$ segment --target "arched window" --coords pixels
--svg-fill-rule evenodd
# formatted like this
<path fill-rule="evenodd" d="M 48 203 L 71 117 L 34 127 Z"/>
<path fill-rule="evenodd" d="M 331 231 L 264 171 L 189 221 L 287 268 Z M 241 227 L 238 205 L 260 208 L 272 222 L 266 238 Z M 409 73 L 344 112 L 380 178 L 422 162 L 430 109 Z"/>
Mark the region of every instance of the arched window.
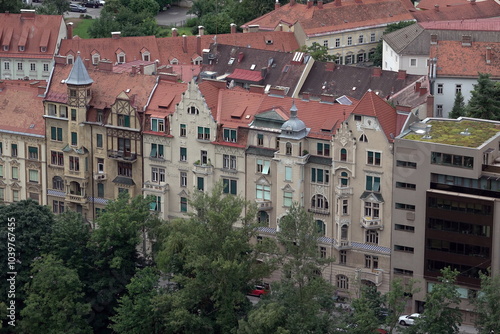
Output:
<path fill-rule="evenodd" d="M 79 183 L 75 181 L 72 181 L 70 184 L 70 193 L 73 195 L 77 195 L 81 196 L 82 195 L 82 191 L 81 187 Z"/>
<path fill-rule="evenodd" d="M 190 106 L 189 108 L 188 106 L 187 112 L 188 114 L 197 115 L 199 114 L 199 110 L 194 106 Z"/>
<path fill-rule="evenodd" d="M 316 220 L 317 231 L 320 236 L 325 236 L 326 234 L 326 224 L 321 220 Z"/>
<path fill-rule="evenodd" d="M 342 148 L 340 152 L 340 161 L 347 161 L 347 150 L 344 148 Z"/>
<path fill-rule="evenodd" d="M 338 275 L 337 274 L 336 279 L 337 288 L 345 290 L 349 289 L 349 280 L 347 276 L 343 275 Z"/>
<path fill-rule="evenodd" d="M 259 211 L 258 214 L 258 220 L 259 224 L 266 225 L 270 224 L 269 223 L 269 216 L 267 212 L 265 211 Z"/>
<path fill-rule="evenodd" d="M 341 172 L 340 179 L 340 186 L 343 187 L 348 187 L 349 185 L 349 176 L 347 172 Z"/>
<path fill-rule="evenodd" d="M 322 195 L 315 195 L 312 197 L 311 206 L 313 208 L 322 209 L 327 210 L 329 207 L 327 199 Z"/>
<path fill-rule="evenodd" d="M 342 225 L 341 230 L 341 234 L 340 239 L 343 240 L 347 240 L 348 238 L 348 229 L 349 229 L 348 225 Z"/>
<path fill-rule="evenodd" d="M 289 142 L 287 142 L 286 145 L 286 155 L 292 155 L 292 144 Z"/>
<path fill-rule="evenodd" d="M 359 139 L 360 142 L 368 142 L 368 140 L 365 134 L 362 134 Z"/>
<path fill-rule="evenodd" d="M 60 190 L 64 190 L 64 183 L 63 179 L 59 176 L 55 176 L 54 178 L 53 176 L 53 189 Z"/>

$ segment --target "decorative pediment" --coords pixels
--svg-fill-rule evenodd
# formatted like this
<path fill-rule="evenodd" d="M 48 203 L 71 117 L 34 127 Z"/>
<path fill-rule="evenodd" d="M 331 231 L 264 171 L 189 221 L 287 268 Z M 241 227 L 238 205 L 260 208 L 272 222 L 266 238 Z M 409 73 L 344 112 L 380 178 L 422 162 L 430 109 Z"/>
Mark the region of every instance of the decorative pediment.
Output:
<path fill-rule="evenodd" d="M 17 182 L 14 182 L 11 184 L 11 188 L 15 190 L 19 190 L 23 187 Z"/>
<path fill-rule="evenodd" d="M 129 96 L 124 92 L 126 91 L 122 91 L 117 97 L 117 99 L 129 101 L 130 100 Z"/>
<path fill-rule="evenodd" d="M 11 166 L 16 167 L 20 166 L 20 164 L 17 160 L 13 160 L 10 162 Z"/>
<path fill-rule="evenodd" d="M 181 197 L 189 197 L 189 195 L 184 189 L 179 193 L 177 194 Z"/>
<path fill-rule="evenodd" d="M 294 189 L 289 185 L 291 184 L 286 184 L 285 186 L 281 188 L 284 192 L 294 192 Z"/>
<path fill-rule="evenodd" d="M 377 193 L 365 191 L 361 196 L 360 199 L 366 202 L 383 203 L 384 203 L 384 200 L 381 194 L 379 193 Z"/>
<path fill-rule="evenodd" d="M 6 184 L 1 178 L 0 180 L 0 187 L 5 187 L 6 185 Z"/>
<path fill-rule="evenodd" d="M 271 183 L 263 176 L 261 176 L 258 180 L 257 178 L 256 184 L 263 185 L 271 185 Z"/>

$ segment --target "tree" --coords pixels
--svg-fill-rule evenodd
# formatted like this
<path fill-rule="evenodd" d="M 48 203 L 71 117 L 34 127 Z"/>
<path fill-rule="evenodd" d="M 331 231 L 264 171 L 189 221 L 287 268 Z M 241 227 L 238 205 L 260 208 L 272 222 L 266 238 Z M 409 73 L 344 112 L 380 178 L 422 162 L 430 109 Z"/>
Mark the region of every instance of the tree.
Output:
<path fill-rule="evenodd" d="M 428 292 L 426 296 L 426 300 L 423 313 L 421 317 L 415 321 L 415 325 L 411 327 L 411 332 L 418 333 L 449 334 L 454 334 L 459 333 L 459 327 L 461 323 L 461 312 L 458 306 L 460 303 L 460 295 L 455 284 L 456 278 L 459 272 L 448 267 L 440 271 L 442 275 L 439 279 L 439 283 L 432 284 L 432 291 Z"/>
<path fill-rule="evenodd" d="M 128 193 L 121 193 L 118 199 L 109 203 L 106 207 L 106 212 L 97 218 L 98 228 L 92 232 L 88 248 L 95 250 L 96 255 L 92 262 L 93 268 L 89 278 L 90 286 L 87 296 L 94 312 L 92 320 L 93 330 L 103 332 L 109 323 L 109 317 L 114 314 L 114 308 L 117 304 L 118 296 L 124 292 L 126 286 L 135 273 L 136 266 L 139 262 L 137 247 L 141 241 L 142 229 L 145 225 L 147 231 L 153 226 L 157 224 L 157 220 L 149 209 L 151 200 L 140 195 L 130 199 Z"/>
<path fill-rule="evenodd" d="M 400 22 L 387 25 L 387 26 L 383 33 L 384 35 L 398 30 L 406 27 L 410 25 L 415 24 L 415 22 L 411 21 L 400 21 Z M 383 51 L 382 46 L 383 44 L 381 39 L 378 43 L 374 53 L 372 57 L 372 59 L 374 66 L 382 67 L 382 57 Z"/>
<path fill-rule="evenodd" d="M 416 288 L 413 287 L 415 282 L 411 280 L 406 284 L 399 278 L 394 278 L 391 282 L 389 291 L 384 295 L 384 303 L 387 308 L 388 314 L 385 320 L 385 324 L 388 328 L 389 333 L 392 334 L 394 330 L 398 323 L 399 318 L 403 313 L 407 304 L 411 299 L 412 295 L 420 291 Z"/>
<path fill-rule="evenodd" d="M 303 45 L 298 51 L 307 53 L 311 55 L 315 60 L 323 62 L 326 62 L 331 61 L 329 62 L 335 61 L 336 57 L 333 55 L 329 55 L 328 51 L 328 47 L 324 46 L 321 45 L 316 42 L 313 42 L 311 46 L 307 47 L 308 46 Z"/>
<path fill-rule="evenodd" d="M 71 4 L 66 0 L 44 0 L 41 6 L 37 8 L 37 13 L 39 14 L 50 15 L 62 15 L 66 12 L 68 12 L 70 8 L 69 4 Z"/>
<path fill-rule="evenodd" d="M 362 285 L 361 288 L 361 293 L 360 298 L 354 299 L 352 303 L 352 306 L 354 310 L 352 317 L 352 323 L 357 325 L 349 331 L 353 334 L 357 334 L 374 333 L 380 323 L 379 318 L 383 301 L 381 294 L 377 291 L 376 287 Z"/>
<path fill-rule="evenodd" d="M 471 117 L 492 120 L 500 120 L 500 85 L 499 85 L 490 79 L 490 74 L 483 73 L 479 73 L 478 83 L 474 85 L 474 88 L 471 92 L 471 97 L 466 108 L 467 115 Z"/>
<path fill-rule="evenodd" d="M 31 264 L 33 260 L 41 255 L 42 240 L 44 240 L 46 235 L 50 235 L 53 223 L 53 215 L 50 211 L 47 206 L 42 206 L 30 199 L 14 203 L 7 206 L 4 205 L 0 206 L 0 239 L 4 241 L 0 243 L 0 265 L 1 271 L 0 275 L 1 301 L 5 302 L 10 290 L 10 282 L 6 280 L 15 274 L 8 274 L 16 271 L 15 278 L 15 299 L 11 299 L 5 304 L 9 305 L 10 300 L 15 300 L 16 304 L 16 319 L 19 319 L 19 312 L 22 308 L 26 298 L 24 290 L 22 288 L 30 279 Z"/>
<path fill-rule="evenodd" d="M 127 294 L 119 299 L 119 305 L 116 310 L 116 315 L 111 318 L 114 324 L 110 326 L 116 333 L 132 334 L 153 333 L 162 333 L 158 319 L 158 310 L 154 304 L 154 298 L 159 294 L 158 289 L 159 274 L 154 268 L 148 267 L 138 271 L 127 286 Z"/>
<path fill-rule="evenodd" d="M 280 282 L 273 283 L 272 293 L 267 299 L 260 302 L 255 310 L 251 311 L 246 321 L 240 321 L 240 334 L 258 332 L 258 328 L 270 328 L 265 333 L 329 333 L 332 329 L 331 315 L 334 307 L 333 298 L 334 287 L 321 276 L 322 269 L 334 259 L 322 257 L 319 251 L 317 226 L 311 214 L 297 204 L 293 204 L 290 208 L 288 214 L 279 220 L 280 230 L 277 234 L 277 240 L 280 247 L 275 255 L 279 258 L 280 269 L 282 273 Z M 267 313 L 270 308 L 275 309 L 275 316 L 281 316 L 280 320 L 274 317 L 271 321 Z"/>
<path fill-rule="evenodd" d="M 472 301 L 477 316 L 475 326 L 478 330 L 478 334 L 492 334 L 500 328 L 500 306 L 498 302 L 500 299 L 500 275 L 492 275 L 491 270 L 487 273 L 480 273 L 481 283 L 481 290 Z"/>
<path fill-rule="evenodd" d="M 156 16 L 159 11 L 160 8 L 158 3 L 154 0 L 131 0 L 130 3 L 129 8 L 135 13 L 140 13 L 144 12 L 146 13 L 151 17 L 152 17 Z"/>
<path fill-rule="evenodd" d="M 260 256 L 258 248 L 250 243 L 250 239 L 257 233 L 255 224 L 256 208 L 237 196 L 223 194 L 222 185 L 218 184 L 210 193 L 197 191 L 191 196 L 189 204 L 193 211 L 189 218 L 173 221 L 159 253 L 156 257 L 160 270 L 174 274 L 173 280 L 180 286 L 178 290 L 161 296 L 158 306 L 163 314 L 162 321 L 169 333 L 229 333 L 235 329 L 239 319 L 245 315 L 250 306 L 246 293 L 251 283 L 268 275 L 270 271 L 267 262 L 259 262 Z"/>
<path fill-rule="evenodd" d="M 18 0 L 0 0 L 0 13 L 6 13 L 4 12 L 15 13 L 20 13 L 20 9 L 25 8 L 25 6 L 22 1 Z"/>
<path fill-rule="evenodd" d="M 26 305 L 21 312 L 21 317 L 20 325 L 22 332 L 27 334 L 34 333 L 60 333 L 79 334 L 92 333 L 91 327 L 87 324 L 86 319 L 90 310 L 90 305 L 82 302 L 82 284 L 79 279 L 76 270 L 70 269 L 64 266 L 61 260 L 57 260 L 53 255 L 46 255 L 34 262 L 32 271 L 33 279 L 26 287 L 27 294 Z"/>
<path fill-rule="evenodd" d="M 465 116 L 465 105 L 463 96 L 461 92 L 462 91 L 457 91 L 455 95 L 455 99 L 453 108 L 449 114 L 449 118 L 456 119 L 462 116 Z"/>

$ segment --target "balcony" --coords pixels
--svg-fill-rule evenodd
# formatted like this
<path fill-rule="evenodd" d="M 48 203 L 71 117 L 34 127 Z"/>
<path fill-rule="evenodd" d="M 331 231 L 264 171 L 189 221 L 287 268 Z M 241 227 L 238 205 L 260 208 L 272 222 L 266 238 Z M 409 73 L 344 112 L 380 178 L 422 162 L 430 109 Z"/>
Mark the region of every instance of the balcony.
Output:
<path fill-rule="evenodd" d="M 372 269 L 374 270 L 366 269 L 357 269 L 357 274 L 360 280 L 364 280 L 372 282 L 377 286 L 380 286 L 383 282 L 383 270 L 381 269 Z"/>
<path fill-rule="evenodd" d="M 361 222 L 361 226 L 365 228 L 366 229 L 372 230 L 373 229 L 378 229 L 383 230 L 384 227 L 380 218 L 364 217 L 362 217 Z"/>
<path fill-rule="evenodd" d="M 79 204 L 85 204 L 87 201 L 86 197 L 81 195 L 71 194 L 66 194 L 66 198 L 65 196 L 66 201 Z"/>
<path fill-rule="evenodd" d="M 145 181 L 143 190 L 147 190 L 156 191 L 165 192 L 169 191 L 169 184 L 162 184 L 147 182 L 146 183 Z"/>
<path fill-rule="evenodd" d="M 324 215 L 330 215 L 330 213 L 329 209 L 319 208 L 318 208 L 313 207 L 308 209 L 309 212 Z"/>
<path fill-rule="evenodd" d="M 273 201 L 267 200 L 258 200 L 258 199 L 256 200 L 257 208 L 260 211 L 266 211 L 271 210 L 273 209 L 272 202 Z"/>
<path fill-rule="evenodd" d="M 343 187 L 337 186 L 335 190 L 336 195 L 339 197 L 347 197 L 353 194 L 353 188 L 351 187 Z"/>
<path fill-rule="evenodd" d="M 333 242 L 333 246 L 338 250 L 348 250 L 352 248 L 351 242 L 348 240 L 334 240 Z"/>
<path fill-rule="evenodd" d="M 98 181 L 102 181 L 107 180 L 107 174 L 105 173 L 94 173 L 94 180 Z"/>
<path fill-rule="evenodd" d="M 214 169 L 212 165 L 195 163 L 192 165 L 194 166 L 193 171 L 196 174 L 209 175 L 213 174 L 213 169 Z"/>
<path fill-rule="evenodd" d="M 137 159 L 137 154 L 135 153 L 126 152 L 122 151 L 118 151 L 108 150 L 108 157 L 112 159 L 121 160 L 119 161 L 135 162 Z"/>

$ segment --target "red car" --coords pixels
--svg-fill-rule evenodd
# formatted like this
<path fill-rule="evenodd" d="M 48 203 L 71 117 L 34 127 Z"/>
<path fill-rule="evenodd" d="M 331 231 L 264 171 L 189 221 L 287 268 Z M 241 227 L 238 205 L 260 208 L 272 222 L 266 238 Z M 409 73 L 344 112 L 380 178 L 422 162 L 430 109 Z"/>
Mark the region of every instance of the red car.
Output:
<path fill-rule="evenodd" d="M 255 285 L 253 289 L 247 295 L 259 297 L 260 298 L 261 296 L 266 294 L 269 293 L 269 289 L 266 286 L 262 285 Z"/>

